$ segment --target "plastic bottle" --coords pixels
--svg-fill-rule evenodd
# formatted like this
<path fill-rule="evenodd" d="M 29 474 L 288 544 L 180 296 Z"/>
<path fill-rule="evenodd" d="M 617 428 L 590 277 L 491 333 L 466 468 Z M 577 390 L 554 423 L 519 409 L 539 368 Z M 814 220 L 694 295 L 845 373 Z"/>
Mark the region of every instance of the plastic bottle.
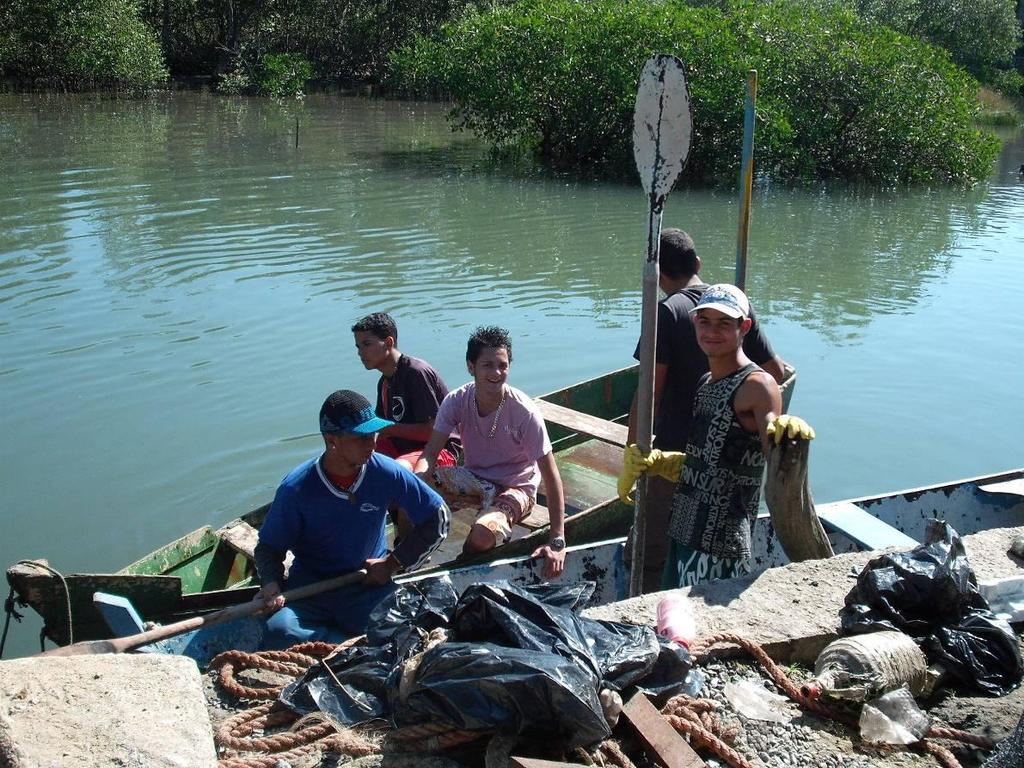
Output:
<path fill-rule="evenodd" d="M 692 606 L 687 596 L 677 592 L 671 592 L 661 599 L 657 608 L 657 633 L 686 648 L 697 638 L 696 621 Z"/>
<path fill-rule="evenodd" d="M 925 735 L 930 725 L 927 717 L 920 709 L 910 691 L 905 688 L 898 688 L 864 704 L 859 721 L 861 738 L 870 743 L 879 743 L 905 745 L 917 742 Z"/>

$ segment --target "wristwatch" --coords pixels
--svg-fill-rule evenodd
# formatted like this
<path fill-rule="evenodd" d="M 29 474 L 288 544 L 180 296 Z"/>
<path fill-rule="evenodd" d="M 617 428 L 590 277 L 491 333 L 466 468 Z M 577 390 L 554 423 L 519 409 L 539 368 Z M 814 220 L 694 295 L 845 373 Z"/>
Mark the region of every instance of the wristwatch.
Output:
<path fill-rule="evenodd" d="M 556 536 L 550 540 L 548 545 L 551 550 L 555 552 L 559 552 L 565 549 L 566 545 L 566 539 L 562 536 Z"/>

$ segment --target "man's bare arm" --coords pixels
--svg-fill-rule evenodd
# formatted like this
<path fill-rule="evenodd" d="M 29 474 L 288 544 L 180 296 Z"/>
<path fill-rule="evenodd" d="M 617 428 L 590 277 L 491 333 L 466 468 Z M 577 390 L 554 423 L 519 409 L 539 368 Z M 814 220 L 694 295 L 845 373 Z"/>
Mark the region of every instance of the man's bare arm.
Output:
<path fill-rule="evenodd" d="M 550 538 L 564 537 L 565 506 L 562 482 L 553 453 L 549 451 L 537 463 L 545 487 L 545 499 L 548 507 L 550 522 Z M 565 550 L 556 551 L 545 545 L 537 548 L 533 553 L 533 557 L 543 556 L 545 559 L 544 578 L 552 578 L 561 574 L 564 569 Z"/>
<path fill-rule="evenodd" d="M 748 376 L 738 390 L 734 402 L 734 409 L 741 424 L 748 429 L 756 428 L 764 447 L 767 452 L 769 438 L 767 427 L 782 411 L 781 393 L 774 379 L 758 372 Z"/>
<path fill-rule="evenodd" d="M 419 475 L 426 475 L 434 470 L 439 452 L 448 440 L 448 434 L 434 430 L 414 468 L 414 472 Z"/>

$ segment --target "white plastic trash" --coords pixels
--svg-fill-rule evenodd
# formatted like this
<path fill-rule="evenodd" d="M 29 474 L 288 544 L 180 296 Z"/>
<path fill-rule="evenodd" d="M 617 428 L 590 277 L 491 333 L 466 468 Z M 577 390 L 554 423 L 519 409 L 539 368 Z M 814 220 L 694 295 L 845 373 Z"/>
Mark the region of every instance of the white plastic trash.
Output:
<path fill-rule="evenodd" d="M 789 723 L 800 714 L 799 709 L 786 697 L 767 690 L 761 683 L 747 679 L 727 682 L 724 689 L 726 698 L 736 711 L 747 718 L 785 724 Z"/>
<path fill-rule="evenodd" d="M 920 741 L 928 730 L 930 724 L 925 714 L 921 711 L 909 690 L 905 687 L 891 691 L 880 697 L 864 704 L 859 721 L 861 736 L 866 742 L 906 745 Z"/>

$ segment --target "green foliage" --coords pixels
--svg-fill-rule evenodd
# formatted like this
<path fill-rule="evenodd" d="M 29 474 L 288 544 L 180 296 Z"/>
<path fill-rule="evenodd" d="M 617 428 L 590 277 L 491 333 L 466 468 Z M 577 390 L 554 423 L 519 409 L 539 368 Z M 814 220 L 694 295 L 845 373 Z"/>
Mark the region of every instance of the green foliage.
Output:
<path fill-rule="evenodd" d="M 897 31 L 926 40 L 949 51 L 953 59 L 981 78 L 1000 65 L 1009 66 L 1015 51 L 1021 41 L 1021 28 L 1016 15 L 1016 0 L 883 0 L 849 0 L 856 11 L 866 18 L 891 27 Z"/>
<path fill-rule="evenodd" d="M 0 13 L 0 65 L 4 74 L 20 79 L 56 81 L 68 88 L 107 86 L 136 89 L 152 87 L 166 80 L 167 74 L 157 40 L 141 19 L 138 8 L 133 0 L 11 0 L 4 13 Z"/>
<path fill-rule="evenodd" d="M 176 74 L 233 73 L 226 85 L 234 89 L 242 79 L 250 89 L 258 80 L 264 56 L 285 53 L 302 54 L 311 62 L 315 78 L 344 82 L 379 82 L 391 50 L 420 34 L 434 34 L 442 23 L 463 10 L 469 0 L 149 0 L 144 13 L 152 29 L 160 31 L 168 61 Z"/>
<path fill-rule="evenodd" d="M 1010 97 L 1020 97 L 1024 96 L 1024 77 L 1016 69 L 1011 70 L 1000 70 L 992 71 L 982 78 L 983 82 L 987 83 L 993 88 L 1003 94 Z"/>
<path fill-rule="evenodd" d="M 952 63 L 946 52 L 882 26 L 861 20 L 852 11 L 832 10 L 814 11 L 781 2 L 757 6 L 737 4 L 731 15 L 761 74 L 761 93 L 766 107 L 760 140 L 768 144 L 767 159 L 785 175 L 806 176 L 829 175 L 900 182 L 949 181 L 965 183 L 986 177 L 998 148 L 996 139 L 973 128 L 972 121 L 978 112 L 977 83 Z"/>
<path fill-rule="evenodd" d="M 234 59 L 235 68 L 220 78 L 217 85 L 217 90 L 226 94 L 240 94 L 244 93 L 269 96 L 277 98 L 290 97 L 301 98 L 304 94 L 304 88 L 313 75 L 313 66 L 303 54 L 291 53 L 265 53 L 252 43 L 242 44 L 240 54 Z"/>
<path fill-rule="evenodd" d="M 288 96 L 301 97 L 306 83 L 312 76 L 312 66 L 308 59 L 302 54 L 268 54 L 263 59 L 263 70 L 259 83 L 261 92 L 276 97 L 284 97 Z"/>
<path fill-rule="evenodd" d="M 736 2 L 721 8 L 642 0 L 522 0 L 512 5 L 470 14 L 444 27 L 442 35 L 402 48 L 393 57 L 394 83 L 412 92 L 446 94 L 454 100 L 453 121 L 460 127 L 475 131 L 498 146 L 528 146 L 553 165 L 632 174 L 631 125 L 637 77 L 645 59 L 654 52 L 674 53 L 686 63 L 694 118 L 693 144 L 686 174 L 693 178 L 734 180 L 739 161 L 745 76 L 748 67 L 760 72 L 757 165 L 778 177 L 842 177 L 890 182 L 943 181 L 969 182 L 986 176 L 998 145 L 995 139 L 970 127 L 977 109 L 975 81 L 958 69 L 944 52 L 835 7 L 819 10 L 778 2 Z"/>

